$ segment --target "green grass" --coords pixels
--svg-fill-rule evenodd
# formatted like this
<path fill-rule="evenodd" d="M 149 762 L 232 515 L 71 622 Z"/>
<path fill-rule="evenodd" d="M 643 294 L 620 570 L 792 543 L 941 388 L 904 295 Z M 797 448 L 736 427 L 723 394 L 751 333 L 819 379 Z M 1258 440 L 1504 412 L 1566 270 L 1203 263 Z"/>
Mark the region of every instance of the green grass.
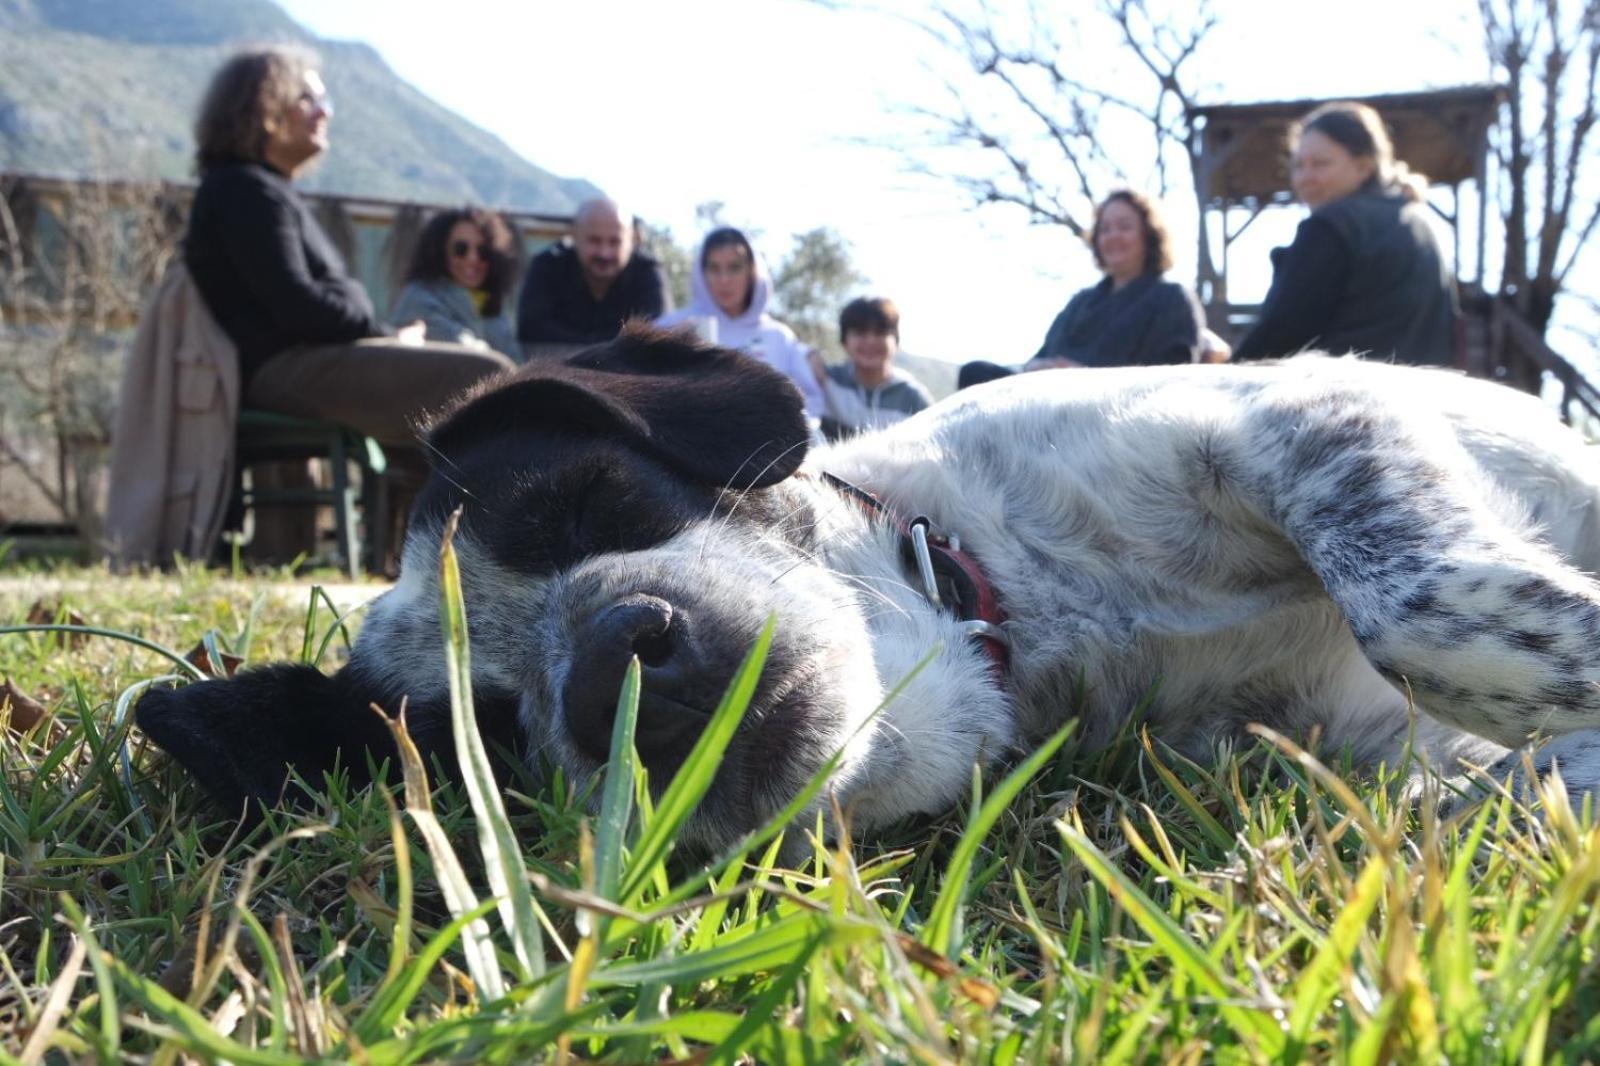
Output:
<path fill-rule="evenodd" d="M 613 739 L 615 773 L 595 782 L 518 780 L 507 794 L 486 786 L 480 752 L 467 759 L 468 784 L 431 794 L 414 761 L 403 788 L 350 792 L 335 783 L 314 810 L 274 818 L 243 838 L 202 801 L 180 770 L 116 720 L 133 685 L 182 670 L 159 652 L 112 636 L 0 635 L 0 671 L 49 710 L 30 730 L 0 729 L 0 1060 L 281 1063 L 316 1057 L 335 1061 L 1058 1062 L 1585 1062 L 1600 1054 L 1600 833 L 1553 793 L 1540 820 L 1506 795 L 1448 822 L 1405 800 L 1402 773 L 1347 782 L 1285 742 L 1263 742 L 1195 765 L 1134 734 L 1099 752 L 1079 749 L 1067 730 L 1025 764 L 978 782 L 967 808 L 866 841 L 821 841 L 814 826 L 773 826 L 706 865 L 675 854 L 672 842 L 737 724 L 765 651 L 758 643 L 681 775 L 654 799 L 631 752 L 630 679 Z M 197 569 L 162 578 L 117 579 L 93 570 L 11 571 L 0 582 L 0 626 L 18 623 L 38 597 L 98 628 L 182 652 L 202 642 L 253 661 L 319 657 L 332 669 L 348 646 L 329 604 L 276 575 L 242 582 Z M 440 610 L 461 678 L 471 619 L 448 594 Z M 458 730 L 471 730 L 471 703 L 457 701 Z"/>

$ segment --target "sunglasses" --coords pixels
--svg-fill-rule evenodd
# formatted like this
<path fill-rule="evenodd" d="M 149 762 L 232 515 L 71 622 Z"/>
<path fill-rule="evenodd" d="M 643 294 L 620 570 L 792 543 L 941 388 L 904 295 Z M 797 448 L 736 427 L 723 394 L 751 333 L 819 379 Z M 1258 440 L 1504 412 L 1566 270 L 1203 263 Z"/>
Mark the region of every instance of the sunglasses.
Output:
<path fill-rule="evenodd" d="M 455 258 L 466 258 L 470 256 L 487 261 L 488 257 L 486 248 L 479 244 L 473 244 L 463 240 L 459 240 L 451 243 L 448 247 L 449 254 Z"/>

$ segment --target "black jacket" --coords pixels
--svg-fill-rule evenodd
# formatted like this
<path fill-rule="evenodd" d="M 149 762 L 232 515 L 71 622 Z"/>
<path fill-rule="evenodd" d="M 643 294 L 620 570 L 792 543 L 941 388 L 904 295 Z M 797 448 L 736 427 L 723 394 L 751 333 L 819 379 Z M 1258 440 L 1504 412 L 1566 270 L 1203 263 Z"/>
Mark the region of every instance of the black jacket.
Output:
<path fill-rule="evenodd" d="M 240 161 L 216 167 L 205 174 L 195 195 L 184 245 L 185 262 L 211 313 L 239 349 L 242 382 L 247 383 L 257 368 L 275 354 L 294 345 L 339 343 L 386 333 L 363 286 L 349 276 L 338 252 L 288 178 L 265 164 Z"/>
<path fill-rule="evenodd" d="M 655 319 L 670 309 L 665 276 L 658 261 L 637 249 L 599 302 L 595 300 L 583 275 L 575 247 L 561 241 L 533 256 L 520 291 L 517 316 L 517 339 L 524 343 L 600 343 L 616 338 L 626 318 Z"/>
<path fill-rule="evenodd" d="M 1187 288 L 1148 272 L 1116 290 L 1110 277 L 1077 293 L 1054 319 L 1035 358 L 1062 357 L 1090 367 L 1179 364 L 1191 362 L 1199 345 L 1203 317 L 1197 302 Z"/>
<path fill-rule="evenodd" d="M 1396 193 L 1360 192 L 1322 206 L 1301 224 L 1291 245 L 1273 252 L 1274 278 L 1258 322 L 1233 353 L 1236 360 L 1277 357 L 1314 346 L 1338 354 L 1354 351 L 1409 364 L 1449 366 L 1455 363 L 1456 298 L 1454 281 L 1427 222 L 1427 206 L 1411 202 Z"/>

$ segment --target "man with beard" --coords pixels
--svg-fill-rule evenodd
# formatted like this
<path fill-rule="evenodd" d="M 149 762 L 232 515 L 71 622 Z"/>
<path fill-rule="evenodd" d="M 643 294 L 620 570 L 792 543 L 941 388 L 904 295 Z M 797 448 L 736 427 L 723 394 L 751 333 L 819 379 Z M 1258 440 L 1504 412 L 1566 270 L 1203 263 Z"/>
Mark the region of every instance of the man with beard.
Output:
<path fill-rule="evenodd" d="M 584 202 L 575 216 L 572 240 L 557 243 L 532 257 L 521 291 L 518 306 L 518 340 L 524 345 L 585 345 L 610 341 L 617 336 L 625 319 L 640 317 L 653 320 L 670 308 L 665 277 L 658 260 L 635 248 L 633 217 L 613 200 L 603 198 Z"/>

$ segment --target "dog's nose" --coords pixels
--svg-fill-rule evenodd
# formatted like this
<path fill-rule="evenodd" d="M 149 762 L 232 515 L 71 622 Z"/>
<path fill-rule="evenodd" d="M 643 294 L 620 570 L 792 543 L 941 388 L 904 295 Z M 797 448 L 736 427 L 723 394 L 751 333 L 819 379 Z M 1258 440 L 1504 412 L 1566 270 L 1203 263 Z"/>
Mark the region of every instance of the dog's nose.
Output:
<path fill-rule="evenodd" d="M 642 683 L 635 741 L 641 757 L 653 770 L 676 765 L 686 755 L 708 719 L 710 707 L 699 707 L 702 685 L 689 632 L 689 618 L 664 598 L 634 593 L 602 609 L 575 636 L 575 655 L 563 695 L 565 717 L 574 742 L 588 755 L 603 762 L 609 755 L 617 701 L 629 659 L 637 654 L 642 668 Z"/>
<path fill-rule="evenodd" d="M 645 667 L 659 667 L 668 661 L 672 654 L 672 627 L 674 611 L 670 603 L 658 597 L 640 594 L 628 597 L 603 610 L 594 622 L 593 637 L 603 647 L 622 652 L 625 662 L 628 655 L 637 654 Z"/>

